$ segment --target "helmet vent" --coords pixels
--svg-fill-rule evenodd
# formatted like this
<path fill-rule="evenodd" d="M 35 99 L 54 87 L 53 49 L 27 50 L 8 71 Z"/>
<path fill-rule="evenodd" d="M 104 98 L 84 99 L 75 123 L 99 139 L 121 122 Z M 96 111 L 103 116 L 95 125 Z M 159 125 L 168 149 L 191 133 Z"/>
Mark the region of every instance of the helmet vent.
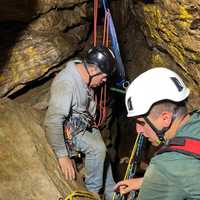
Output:
<path fill-rule="evenodd" d="M 184 87 L 183 86 L 180 82 L 176 77 L 170 77 L 173 82 L 177 88 L 179 92 L 183 90 Z"/>
<path fill-rule="evenodd" d="M 129 97 L 127 101 L 127 104 L 129 111 L 132 110 L 133 110 L 132 101 L 131 102 L 131 97 Z"/>

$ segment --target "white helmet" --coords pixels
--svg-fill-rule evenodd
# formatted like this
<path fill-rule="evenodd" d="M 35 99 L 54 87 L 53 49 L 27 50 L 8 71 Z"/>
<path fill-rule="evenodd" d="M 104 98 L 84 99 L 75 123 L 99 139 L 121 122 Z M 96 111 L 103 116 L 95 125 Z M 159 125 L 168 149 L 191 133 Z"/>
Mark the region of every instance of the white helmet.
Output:
<path fill-rule="evenodd" d="M 126 92 L 126 99 L 125 97 L 127 112 L 128 110 L 128 117 L 133 117 L 146 114 L 150 109 L 153 104 L 162 100 L 170 100 L 176 102 L 180 102 L 187 98 L 190 92 L 183 82 L 179 75 L 172 71 L 166 68 L 153 68 L 143 73 L 139 76 L 131 83 Z"/>

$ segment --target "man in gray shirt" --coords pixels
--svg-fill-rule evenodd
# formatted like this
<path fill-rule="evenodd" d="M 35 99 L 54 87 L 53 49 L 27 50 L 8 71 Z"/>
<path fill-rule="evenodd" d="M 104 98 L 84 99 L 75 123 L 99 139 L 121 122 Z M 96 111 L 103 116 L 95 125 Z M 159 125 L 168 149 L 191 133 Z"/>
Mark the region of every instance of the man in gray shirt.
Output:
<path fill-rule="evenodd" d="M 67 180 L 75 179 L 75 172 L 73 160 L 71 159 L 77 151 L 81 152 L 85 154 L 85 166 L 86 172 L 85 183 L 88 190 L 92 192 L 98 193 L 104 188 L 105 200 L 111 200 L 114 183 L 110 163 L 106 163 L 106 148 L 101 136 L 99 129 L 95 125 L 96 104 L 94 100 L 94 93 L 93 88 L 100 86 L 110 78 L 115 70 L 115 59 L 114 55 L 110 49 L 103 47 L 95 47 L 89 50 L 84 60 L 77 60 L 69 61 L 66 66 L 54 79 L 51 88 L 49 105 L 45 119 L 45 123 L 47 138 L 57 157 L 61 168 Z"/>

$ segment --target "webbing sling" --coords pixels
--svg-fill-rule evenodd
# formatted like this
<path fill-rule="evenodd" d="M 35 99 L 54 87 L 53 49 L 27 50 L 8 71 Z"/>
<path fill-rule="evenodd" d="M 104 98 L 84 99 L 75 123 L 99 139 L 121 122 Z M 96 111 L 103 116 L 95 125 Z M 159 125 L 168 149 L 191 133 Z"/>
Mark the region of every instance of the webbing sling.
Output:
<path fill-rule="evenodd" d="M 158 155 L 167 152 L 176 152 L 181 153 L 186 155 L 196 157 L 194 158 L 200 159 L 200 139 L 196 138 L 181 136 L 183 137 L 176 137 L 170 140 L 157 151 L 155 155 Z"/>

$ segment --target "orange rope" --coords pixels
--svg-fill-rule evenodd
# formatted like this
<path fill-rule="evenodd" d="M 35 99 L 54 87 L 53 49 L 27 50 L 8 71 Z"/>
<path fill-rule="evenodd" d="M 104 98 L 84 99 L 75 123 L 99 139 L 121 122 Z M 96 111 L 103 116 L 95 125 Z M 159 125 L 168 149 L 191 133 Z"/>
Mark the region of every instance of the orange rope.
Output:
<path fill-rule="evenodd" d="M 99 127 L 105 122 L 106 118 L 106 113 L 107 115 L 106 108 L 107 92 L 107 86 L 105 83 L 104 87 L 101 88 L 100 100 L 99 105 L 99 119 L 97 125 L 97 127 Z"/>
<path fill-rule="evenodd" d="M 109 41 L 109 21 L 110 15 L 108 11 L 105 11 L 104 25 L 103 34 L 103 46 L 104 46 L 108 47 Z M 106 120 L 106 116 L 107 112 L 106 108 L 107 92 L 107 86 L 105 83 L 104 88 L 101 89 L 104 90 L 100 92 L 102 92 L 101 95 L 103 95 L 102 93 L 104 92 L 103 104 L 103 108 L 102 105 L 100 106 L 101 107 L 100 112 L 103 112 L 101 113 L 100 114 L 101 118 L 100 119 L 99 123 L 98 123 L 100 127 Z M 102 104 L 102 97 L 101 98 L 101 104 Z"/>
<path fill-rule="evenodd" d="M 106 33 L 107 29 L 106 31 L 107 23 L 107 12 L 105 13 L 104 22 L 103 35 L 103 42 L 102 40 L 103 47 L 105 44 L 105 42 L 106 38 L 105 40 L 106 36 Z"/>
<path fill-rule="evenodd" d="M 99 119 L 97 125 L 98 127 L 101 126 L 102 116 L 102 106 L 103 92 L 103 87 L 101 87 L 100 99 L 99 104 Z"/>
<path fill-rule="evenodd" d="M 101 89 L 99 104 L 99 117 L 97 125 L 97 127 L 100 127 L 106 119 L 106 108 L 107 92 L 107 88 L 106 83 Z M 108 47 L 109 39 L 109 19 L 110 15 L 108 11 L 105 11 L 104 24 L 103 34 L 103 38 L 102 45 Z M 93 42 L 94 47 L 96 47 L 97 43 L 97 26 L 98 8 L 98 0 L 94 0 L 94 35 Z M 96 105 L 98 104 L 98 100 L 96 95 L 95 98 Z"/>
<path fill-rule="evenodd" d="M 103 37 L 103 43 L 102 41 L 103 46 L 104 46 L 108 47 L 109 35 L 109 19 L 110 15 L 109 12 L 106 11 L 105 14 L 104 22 Z"/>
<path fill-rule="evenodd" d="M 97 41 L 97 24 L 98 10 L 98 0 L 94 0 L 94 11 L 93 9 L 94 13 L 94 33 L 93 44 L 95 48 Z"/>
<path fill-rule="evenodd" d="M 107 94 L 107 86 L 105 83 L 104 88 L 104 95 L 103 104 L 104 102 L 103 109 L 102 120 L 101 124 L 106 120 L 106 116 L 107 112 L 106 108 Z"/>

